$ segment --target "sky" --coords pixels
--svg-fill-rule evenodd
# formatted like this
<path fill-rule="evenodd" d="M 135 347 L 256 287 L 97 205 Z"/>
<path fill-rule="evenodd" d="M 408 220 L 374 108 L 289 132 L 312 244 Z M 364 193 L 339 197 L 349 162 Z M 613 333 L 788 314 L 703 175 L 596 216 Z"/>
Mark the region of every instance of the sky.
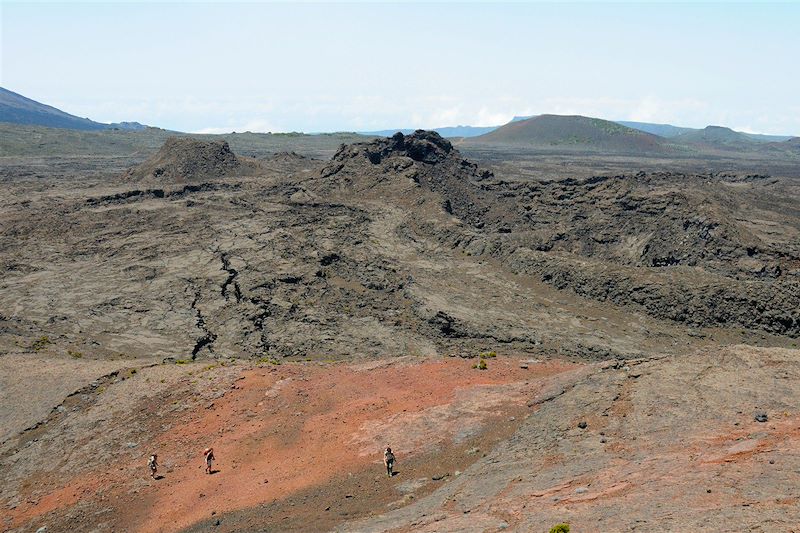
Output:
<path fill-rule="evenodd" d="M 79 3 L 7 2 L 1 1 L 0 86 L 69 112 L 103 122 L 135 121 L 175 130 L 198 132 L 257 131 L 360 131 L 395 128 L 503 124 L 516 115 L 579 114 L 615 120 L 632 120 L 689 126 L 724 125 L 742 131 L 800 136 L 800 2 L 776 4 L 722 3 L 365 3 L 101 2 Z"/>

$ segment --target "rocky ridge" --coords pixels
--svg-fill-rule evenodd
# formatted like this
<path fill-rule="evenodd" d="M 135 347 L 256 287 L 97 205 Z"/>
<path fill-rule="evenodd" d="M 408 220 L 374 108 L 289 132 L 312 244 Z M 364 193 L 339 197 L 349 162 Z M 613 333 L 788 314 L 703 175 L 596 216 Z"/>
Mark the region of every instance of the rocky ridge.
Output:
<path fill-rule="evenodd" d="M 339 190 L 345 198 L 355 192 L 367 196 L 394 193 L 392 200 L 415 211 L 412 231 L 422 232 L 473 256 L 487 256 L 497 259 L 514 272 L 534 275 L 560 289 L 569 289 L 582 296 L 640 308 L 652 315 L 693 325 L 755 328 L 778 334 L 800 335 L 800 311 L 794 303 L 800 299 L 800 246 L 794 237 L 800 234 L 796 218 L 783 238 L 777 238 L 771 228 L 775 214 L 762 207 L 763 224 L 748 223 L 741 206 L 779 201 L 768 176 L 751 176 L 741 179 L 663 172 L 538 182 L 522 182 L 500 178 L 461 157 L 448 141 L 431 132 L 417 132 L 405 138 L 400 132 L 391 138 L 342 147 L 321 173 L 321 191 Z M 454 215 L 462 223 L 445 225 L 431 213 L 439 211 L 439 216 Z M 753 184 L 746 189 L 735 186 L 739 181 Z"/>

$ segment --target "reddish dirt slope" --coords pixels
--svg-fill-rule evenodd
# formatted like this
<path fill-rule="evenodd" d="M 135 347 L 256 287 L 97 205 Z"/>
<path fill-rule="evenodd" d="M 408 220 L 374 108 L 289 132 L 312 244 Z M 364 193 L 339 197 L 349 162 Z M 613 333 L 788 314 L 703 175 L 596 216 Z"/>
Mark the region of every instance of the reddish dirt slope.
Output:
<path fill-rule="evenodd" d="M 360 364 L 291 364 L 245 370 L 228 393 L 173 424 L 161 424 L 169 430 L 154 433 L 144 454 L 80 476 L 32 502 L 10 510 L 11 528 L 48 523 L 48 531 L 77 526 L 66 518 L 77 499 L 113 508 L 112 530 L 141 532 L 176 531 L 199 522 L 263 504 L 280 505 L 295 495 L 303 494 L 303 511 L 292 516 L 282 529 L 302 528 L 301 523 L 330 527 L 344 518 L 340 512 L 331 513 L 329 508 L 341 499 L 348 519 L 366 515 L 374 508 L 382 510 L 397 497 L 396 487 L 402 484 L 439 486 L 430 478 L 468 466 L 482 455 L 464 453 L 477 446 L 483 449 L 512 434 L 525 414 L 527 400 L 548 386 L 555 375 L 569 377 L 583 368 L 569 363 L 556 362 L 525 365 L 513 358 L 490 359 L 488 371 L 472 370 L 473 360 L 449 359 L 422 360 L 405 358 Z M 388 442 L 398 455 L 399 475 L 390 480 L 383 473 L 381 451 Z M 163 466 L 163 479 L 146 482 L 146 454 L 157 449 Z M 218 458 L 215 475 L 204 475 L 201 450 L 212 445 Z M 87 514 L 81 515 L 81 529 L 95 526 Z"/>

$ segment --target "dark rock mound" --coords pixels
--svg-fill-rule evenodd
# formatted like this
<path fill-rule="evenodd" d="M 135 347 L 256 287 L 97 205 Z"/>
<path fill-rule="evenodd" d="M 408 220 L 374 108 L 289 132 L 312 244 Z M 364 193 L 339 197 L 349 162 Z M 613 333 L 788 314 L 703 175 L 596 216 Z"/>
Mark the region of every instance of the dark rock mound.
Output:
<path fill-rule="evenodd" d="M 454 150 L 452 144 L 437 133 L 432 131 L 418 130 L 407 136 L 399 131 L 391 137 L 377 139 L 371 142 L 342 145 L 339 150 L 332 158 L 332 162 L 344 162 L 357 158 L 365 158 L 374 165 L 380 164 L 388 159 L 395 157 L 407 157 L 414 161 L 430 164 L 436 164 L 445 161 Z"/>
<path fill-rule="evenodd" d="M 271 161 L 306 161 L 308 158 L 305 156 L 294 151 L 282 151 L 272 154 L 268 159 Z"/>
<path fill-rule="evenodd" d="M 348 145 L 342 145 L 331 161 L 322 171 L 322 178 L 341 177 L 355 178 L 359 174 L 369 182 L 362 185 L 369 186 L 374 185 L 374 180 L 385 181 L 391 174 L 409 178 L 430 188 L 435 189 L 434 183 L 450 180 L 478 180 L 490 178 L 493 174 L 487 170 L 479 171 L 477 165 L 464 159 L 451 143 L 434 131 L 418 130 L 407 136 L 399 132 L 391 137 L 377 139 L 373 141 Z"/>
<path fill-rule="evenodd" d="M 128 177 L 135 180 L 154 179 L 161 182 L 167 181 L 180 183 L 228 176 L 236 174 L 250 173 L 253 168 L 253 164 L 249 162 L 245 164 L 231 150 L 226 141 L 207 141 L 182 137 L 170 137 L 156 154 L 140 165 L 128 171 Z"/>
<path fill-rule="evenodd" d="M 376 141 L 370 144 L 366 150 L 367 158 L 374 164 L 379 164 L 383 159 L 393 156 L 406 156 L 415 161 L 431 164 L 442 163 L 453 150 L 452 144 L 435 132 L 422 130 L 418 130 L 407 137 L 399 132 L 389 138 Z"/>
<path fill-rule="evenodd" d="M 407 136 L 399 132 L 388 138 L 381 138 L 368 142 L 343 145 L 321 172 L 321 178 L 316 185 L 318 192 L 325 194 L 337 191 L 341 194 L 349 195 L 355 192 L 383 197 L 392 197 L 399 205 L 408 204 L 418 206 L 424 201 L 433 201 L 449 213 L 471 224 L 478 215 L 492 217 L 491 197 L 487 199 L 480 182 L 494 178 L 491 171 L 479 168 L 476 164 L 463 158 L 451 143 L 433 131 L 418 130 Z"/>

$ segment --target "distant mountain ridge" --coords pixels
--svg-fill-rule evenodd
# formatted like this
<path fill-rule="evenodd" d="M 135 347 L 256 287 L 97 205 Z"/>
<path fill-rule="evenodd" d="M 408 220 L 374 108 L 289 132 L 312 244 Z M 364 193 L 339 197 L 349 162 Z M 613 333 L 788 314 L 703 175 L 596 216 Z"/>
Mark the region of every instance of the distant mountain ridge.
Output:
<path fill-rule="evenodd" d="M 108 124 L 96 122 L 89 119 L 75 116 L 48 105 L 36 101 L 4 88 L 0 87 L 0 122 L 4 122 L 27 125 L 36 125 L 57 128 L 89 131 L 111 129 L 140 130 L 148 127 L 137 122 L 124 122 Z"/>
<path fill-rule="evenodd" d="M 693 131 L 693 128 L 682 127 L 666 124 L 660 124 L 640 122 L 630 121 L 614 121 L 619 124 L 642 131 L 666 138 L 672 138 L 686 132 Z"/>
<path fill-rule="evenodd" d="M 685 133 L 702 131 L 702 128 L 691 128 L 666 124 L 615 120 L 610 122 L 668 139 L 675 138 Z M 504 126 L 504 125 L 482 127 L 464 126 L 431 128 L 444 137 L 460 137 L 469 138 L 487 134 Z M 737 132 L 751 140 L 762 142 L 782 142 L 794 138 L 790 135 L 772 135 L 741 132 Z M 358 132 L 358 134 L 380 136 L 390 136 L 398 131 L 407 134 L 413 133 L 416 128 L 400 128 L 398 129 L 387 129 L 383 130 Z M 531 115 L 529 116 L 514 116 L 508 124 L 527 120 L 542 115 Z"/>
<path fill-rule="evenodd" d="M 0 86 L 0 122 L 15 124 L 87 131 L 118 130 L 143 130 L 150 127 L 137 122 L 102 123 L 70 114 L 51 106 L 39 102 L 4 88 Z M 602 121 L 618 125 L 666 139 L 675 140 L 681 144 L 690 144 L 694 142 L 722 142 L 719 138 L 708 132 L 708 128 L 700 129 L 663 124 L 629 121 L 607 121 Z M 460 125 L 431 128 L 442 136 L 451 138 L 460 137 L 468 139 L 488 134 L 506 126 L 479 126 Z M 769 135 L 739 132 L 725 128 L 738 135 L 736 142 L 742 142 L 746 140 L 763 143 L 772 143 L 788 141 L 798 137 L 790 135 Z M 378 136 L 390 136 L 399 131 L 405 134 L 413 133 L 417 128 L 399 128 L 373 131 L 356 132 L 361 135 Z M 557 115 L 538 115 L 534 116 L 516 116 L 506 125 L 525 121 L 536 117 Z M 732 136 L 728 135 L 728 139 L 723 142 L 726 146 L 730 145 Z M 695 135 L 686 135 L 694 132 L 702 132 Z"/>
<path fill-rule="evenodd" d="M 730 128 L 721 126 L 707 126 L 706 128 L 698 130 L 690 130 L 674 137 L 674 140 L 678 142 L 701 143 L 713 145 L 724 145 L 729 146 L 746 145 L 757 142 L 743 133 L 734 131 Z"/>
<path fill-rule="evenodd" d="M 631 153 L 651 153 L 668 151 L 663 138 L 610 121 L 577 115 L 539 115 L 531 118 L 513 121 L 487 134 L 470 139 L 469 142 L 480 144 L 511 144 L 529 146 L 539 148 L 557 148 L 608 151 Z"/>

